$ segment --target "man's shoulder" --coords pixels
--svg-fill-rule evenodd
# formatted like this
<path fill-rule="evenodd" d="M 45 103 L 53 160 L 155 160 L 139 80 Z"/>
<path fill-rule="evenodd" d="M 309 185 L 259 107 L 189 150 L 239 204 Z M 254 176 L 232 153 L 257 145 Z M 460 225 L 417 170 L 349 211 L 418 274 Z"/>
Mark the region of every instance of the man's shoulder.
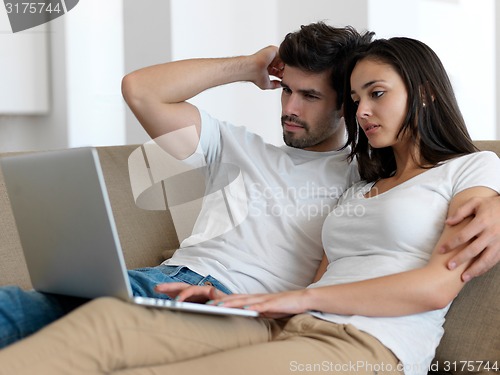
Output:
<path fill-rule="evenodd" d="M 255 138 L 259 143 L 266 144 L 262 136 L 258 134 L 246 127 L 242 125 L 238 125 L 226 120 L 219 119 L 206 112 L 202 110 L 199 110 L 201 118 L 202 132 L 211 132 L 220 133 L 223 137 L 246 138 Z"/>

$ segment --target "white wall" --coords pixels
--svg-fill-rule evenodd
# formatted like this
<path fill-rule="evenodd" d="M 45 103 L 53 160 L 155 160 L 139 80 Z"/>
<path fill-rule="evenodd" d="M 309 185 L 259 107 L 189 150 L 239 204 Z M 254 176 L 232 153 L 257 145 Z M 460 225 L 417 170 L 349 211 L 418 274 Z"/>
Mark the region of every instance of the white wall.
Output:
<path fill-rule="evenodd" d="M 496 106 L 495 104 L 496 112 L 496 139 L 500 139 L 500 67 L 499 69 L 500 61 L 500 27 L 497 22 L 500 18 L 500 5 L 495 5 L 495 16 L 496 34 L 495 32 L 496 40 L 495 48 L 496 54 L 496 60 L 495 65 L 497 66 L 496 71 L 496 79 L 494 80 L 496 83 Z"/>
<path fill-rule="evenodd" d="M 133 71 L 142 67 L 165 62 L 171 60 L 171 22 L 170 1 L 158 0 L 123 0 L 124 44 L 124 53 L 125 73 Z M 149 140 L 149 137 L 143 129 L 128 107 L 126 109 L 126 143 L 131 144 L 137 143 L 141 144 Z"/>
<path fill-rule="evenodd" d="M 0 114 L 0 151 L 35 150 L 43 148 L 58 148 L 67 146 L 67 114 L 65 61 L 66 57 L 64 38 L 64 16 L 46 25 L 47 29 L 48 49 L 47 53 L 50 62 L 48 71 L 49 83 L 48 91 L 50 111 L 43 115 L 12 115 Z M 37 27 L 22 33 L 35 33 L 39 31 Z M 5 72 L 1 66 L 0 71 Z"/>
<path fill-rule="evenodd" d="M 95 145 L 124 144 L 125 140 L 124 116 L 125 108 L 120 91 L 120 81 L 124 73 L 123 46 L 122 0 L 107 0 L 105 4 L 98 0 L 85 0 L 64 16 L 58 18 L 43 26 L 49 43 L 47 50 L 51 67 L 48 73 L 50 110 L 47 114 L 19 115 L 0 115 L 0 151 L 35 150 Z M 20 34 L 40 33 L 40 27 L 21 32 Z"/>
<path fill-rule="evenodd" d="M 68 147 L 78 147 L 92 145 L 96 146 L 114 144 L 125 144 L 125 107 L 121 94 L 120 86 L 124 71 L 123 20 L 123 0 L 86 0 L 80 2 L 74 9 L 65 15 L 65 37 L 68 114 L 67 120 L 68 132 Z"/>
<path fill-rule="evenodd" d="M 36 32 L 12 34 L 8 16 L 6 12 L 0 12 L 0 48 L 3 52 L 1 58 L 2 76 L 2 85 L 4 89 L 0 91 L 0 113 L 21 114 L 43 114 L 48 112 L 50 104 L 49 100 L 48 51 L 47 25 L 42 25 L 36 28 Z"/>
<path fill-rule="evenodd" d="M 498 135 L 496 114 L 497 110 L 496 75 L 495 0 L 411 0 L 369 0 L 369 27 L 376 31 L 378 37 L 404 36 L 414 37 L 428 44 L 439 56 L 448 72 L 472 139 L 494 139 Z M 401 15 L 412 15 L 407 17 Z"/>
<path fill-rule="evenodd" d="M 48 24 L 49 89 L 50 113 L 41 115 L 0 115 L 0 151 L 54 148 L 91 144 L 143 143 L 148 137 L 120 98 L 120 80 L 122 75 L 137 68 L 174 59 L 207 56 L 228 56 L 251 53 L 268 44 L 279 44 L 286 33 L 298 29 L 300 25 L 320 20 L 336 25 L 350 24 L 359 29 L 375 29 L 378 36 L 405 35 L 419 37 L 436 50 L 449 70 L 473 138 L 496 138 L 500 131 L 497 127 L 498 87 L 495 69 L 495 58 L 500 44 L 494 15 L 499 13 L 494 0 L 316 0 L 312 3 L 301 0 L 256 0 L 250 3 L 228 0 L 106 0 L 106 6 L 99 0 L 81 0 L 72 11 Z M 236 84 L 211 90 L 192 100 L 199 106 L 222 118 L 248 127 L 262 134 L 267 141 L 277 144 L 281 143 L 279 92 L 263 92 L 249 84 Z"/>

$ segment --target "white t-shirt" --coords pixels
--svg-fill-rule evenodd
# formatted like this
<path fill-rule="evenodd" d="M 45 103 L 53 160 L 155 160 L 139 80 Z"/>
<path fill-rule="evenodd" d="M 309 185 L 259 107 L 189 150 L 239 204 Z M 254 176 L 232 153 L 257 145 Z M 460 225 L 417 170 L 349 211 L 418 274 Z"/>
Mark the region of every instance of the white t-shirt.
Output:
<path fill-rule="evenodd" d="M 278 147 L 265 143 L 262 138 L 244 128 L 221 122 L 200 111 L 202 120 L 202 131 L 199 146 L 202 150 L 210 171 L 201 213 L 194 225 L 191 235 L 182 241 L 180 247 L 166 264 L 183 265 L 202 275 L 212 275 L 234 292 L 243 293 L 275 292 L 303 288 L 310 284 L 322 257 L 321 229 L 324 220 L 336 204 L 339 197 L 354 181 L 359 180 L 356 166 L 347 164 L 347 152 L 315 152 L 283 146 Z"/>
<path fill-rule="evenodd" d="M 485 186 L 500 192 L 500 162 L 496 154 L 489 152 L 478 152 L 447 161 L 383 193 L 371 198 L 363 197 L 375 183 L 358 182 L 341 197 L 338 205 L 325 221 L 322 236 L 326 254 L 330 263 L 322 279 L 311 287 L 339 284 L 383 276 L 422 267 L 427 263 L 443 229 L 449 203 L 453 196 L 465 189 L 477 186 Z M 426 374 L 443 333 L 442 326 L 448 308 L 408 316 L 388 317 L 347 316 L 322 313 L 312 313 L 317 317 L 342 324 L 350 324 L 374 336 L 393 352 L 402 363 L 406 374 Z"/>

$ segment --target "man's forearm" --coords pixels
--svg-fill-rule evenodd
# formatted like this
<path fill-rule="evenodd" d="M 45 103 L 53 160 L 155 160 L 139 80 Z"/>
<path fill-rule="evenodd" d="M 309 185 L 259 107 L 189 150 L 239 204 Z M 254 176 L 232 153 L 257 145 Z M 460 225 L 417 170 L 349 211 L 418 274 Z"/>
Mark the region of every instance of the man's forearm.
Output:
<path fill-rule="evenodd" d="M 205 59 L 194 59 L 171 62 L 147 67 L 128 74 L 124 79 L 124 96 L 128 103 L 137 100 L 152 100 L 162 103 L 179 103 L 187 100 L 210 88 L 238 81 L 249 81 L 253 70 L 251 59 L 245 55 L 240 57 Z"/>

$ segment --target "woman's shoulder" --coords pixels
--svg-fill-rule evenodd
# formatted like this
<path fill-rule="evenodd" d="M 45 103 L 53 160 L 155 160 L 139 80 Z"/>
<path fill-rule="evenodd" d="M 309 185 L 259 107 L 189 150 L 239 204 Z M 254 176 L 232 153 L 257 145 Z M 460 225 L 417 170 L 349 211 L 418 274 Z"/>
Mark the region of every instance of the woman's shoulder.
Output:
<path fill-rule="evenodd" d="M 447 170 L 445 175 L 452 176 L 452 179 L 455 193 L 469 187 L 480 186 L 490 187 L 496 191 L 500 191 L 500 159 L 494 152 L 488 151 L 479 151 L 473 153 L 458 157 L 451 160 L 444 166 Z"/>
<path fill-rule="evenodd" d="M 468 157 L 476 159 L 489 159 L 493 160 L 498 161 L 499 157 L 495 152 L 486 150 L 484 151 L 480 151 L 474 152 L 470 154 L 463 156 L 465 157 L 469 156 Z"/>
<path fill-rule="evenodd" d="M 499 157 L 495 152 L 489 151 L 479 151 L 468 154 L 459 156 L 448 160 L 444 162 L 445 164 L 456 165 L 466 165 L 486 163 L 488 165 L 500 165 L 500 161 Z"/>

